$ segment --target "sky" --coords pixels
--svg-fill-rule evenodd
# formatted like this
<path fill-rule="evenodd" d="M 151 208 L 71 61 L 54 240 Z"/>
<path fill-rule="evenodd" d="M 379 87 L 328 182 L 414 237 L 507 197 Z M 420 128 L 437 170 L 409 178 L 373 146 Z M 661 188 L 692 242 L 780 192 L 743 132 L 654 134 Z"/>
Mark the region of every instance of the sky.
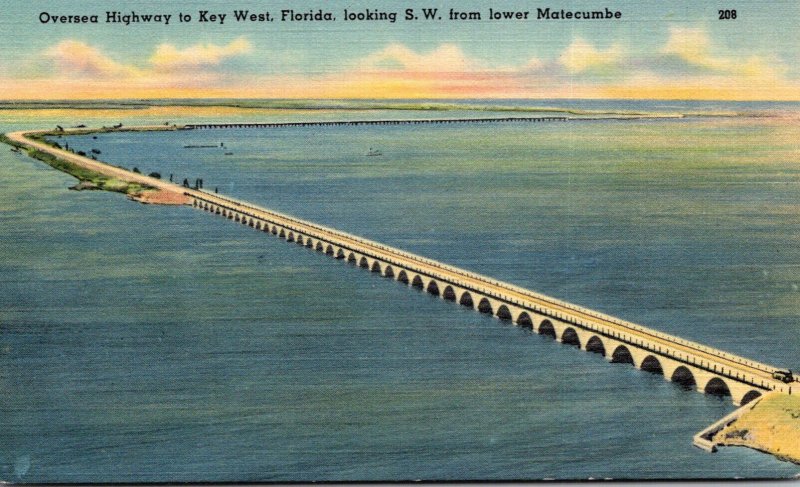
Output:
<path fill-rule="evenodd" d="M 49 0 L 0 0 L 0 99 L 269 98 L 446 99 L 504 98 L 591 98 L 745 100 L 800 100 L 800 1 L 703 2 L 696 1 L 579 1 L 555 3 L 510 0 L 396 1 L 200 0 L 167 2 L 151 0 Z M 621 11 L 620 20 L 536 20 L 537 8 L 569 11 L 604 10 Z M 106 12 L 171 15 L 169 23 L 106 23 Z M 334 22 L 279 20 L 283 9 L 293 9 L 299 13 L 322 10 L 336 17 Z M 397 12 L 397 21 L 343 21 L 345 8 L 350 12 Z M 96 14 L 98 24 L 41 23 L 48 16 Z M 274 22 L 234 22 L 233 10 L 273 14 Z M 488 20 L 489 9 L 529 12 L 530 20 Z M 403 20 L 408 7 L 420 18 L 422 8 L 437 8 L 443 20 Z M 450 9 L 480 12 L 481 21 L 448 21 Z M 199 22 L 199 10 L 227 14 L 225 22 Z M 719 9 L 736 10 L 736 19 L 719 20 Z M 179 12 L 193 16 L 191 22 L 179 22 Z"/>

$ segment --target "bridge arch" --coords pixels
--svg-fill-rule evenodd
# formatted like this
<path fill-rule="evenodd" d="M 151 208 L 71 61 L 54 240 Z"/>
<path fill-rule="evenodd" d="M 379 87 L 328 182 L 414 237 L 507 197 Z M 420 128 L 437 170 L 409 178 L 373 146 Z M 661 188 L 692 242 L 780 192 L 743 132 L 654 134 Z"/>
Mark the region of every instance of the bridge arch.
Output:
<path fill-rule="evenodd" d="M 575 329 L 571 327 L 567 327 L 563 332 L 561 336 L 561 342 L 564 344 L 576 346 L 580 349 L 581 345 L 580 340 L 577 333 Z"/>
<path fill-rule="evenodd" d="M 371 272 L 379 273 L 383 273 L 382 272 L 380 261 L 376 260 L 374 260 L 371 267 Z"/>
<path fill-rule="evenodd" d="M 652 355 L 648 355 L 641 363 L 639 368 L 644 371 L 659 375 L 664 375 L 664 371 L 660 361 L 656 357 Z"/>
<path fill-rule="evenodd" d="M 459 299 L 459 304 L 469 307 L 474 308 L 474 301 L 471 295 L 468 291 L 464 291 Z"/>
<path fill-rule="evenodd" d="M 683 388 L 688 390 L 692 389 L 696 387 L 696 380 L 693 373 L 685 366 L 682 365 L 677 367 L 670 377 L 671 381 L 679 385 Z"/>
<path fill-rule="evenodd" d="M 277 236 L 279 231 L 278 227 L 276 225 L 272 225 L 271 230 L 271 232 L 272 234 Z"/>
<path fill-rule="evenodd" d="M 409 284 L 409 279 L 407 274 L 405 270 L 401 270 L 398 274 L 397 277 L 397 281 L 401 282 L 407 285 Z"/>
<path fill-rule="evenodd" d="M 518 317 L 516 322 L 520 327 L 532 329 L 533 327 L 533 322 L 530 316 L 527 312 L 522 312 Z"/>
<path fill-rule="evenodd" d="M 305 240 L 305 244 L 306 248 L 310 248 L 311 249 L 315 248 L 315 242 L 313 238 L 309 237 L 308 236 Z"/>
<path fill-rule="evenodd" d="M 347 256 L 347 259 L 346 259 L 348 263 L 355 264 L 357 263 L 357 258 L 355 253 L 354 252 L 350 252 Z"/>
<path fill-rule="evenodd" d="M 384 277 L 390 278 L 394 278 L 394 271 L 391 265 L 387 265 L 385 268 L 383 273 Z"/>
<path fill-rule="evenodd" d="M 477 310 L 481 313 L 489 314 L 493 314 L 493 311 L 491 303 L 488 298 L 483 297 L 479 302 L 478 305 Z"/>
<path fill-rule="evenodd" d="M 298 245 L 302 245 L 304 244 L 305 236 L 299 233 L 295 235 L 295 241 Z"/>
<path fill-rule="evenodd" d="M 359 261 L 359 267 L 367 269 L 371 268 L 370 267 L 368 259 L 364 256 L 363 255 Z"/>
<path fill-rule="evenodd" d="M 228 210 L 224 209 L 222 211 L 222 216 L 227 217 L 227 211 Z"/>
<path fill-rule="evenodd" d="M 287 242 L 293 242 L 294 240 L 294 236 L 293 232 L 290 231 L 287 235 L 286 238 Z"/>
<path fill-rule="evenodd" d="M 507 306 L 504 304 L 498 307 L 496 314 L 497 318 L 506 321 L 512 321 L 513 319 L 511 312 Z"/>
<path fill-rule="evenodd" d="M 285 238 L 286 237 L 286 233 L 284 228 L 280 228 L 278 236 L 281 238 Z"/>
<path fill-rule="evenodd" d="M 635 365 L 633 357 L 628 347 L 624 345 L 618 345 L 614 350 L 611 356 L 611 363 L 625 363 Z"/>
<path fill-rule="evenodd" d="M 606 356 L 606 351 L 605 346 L 601 338 L 595 335 L 586 342 L 585 349 L 587 352 L 598 353 L 602 355 L 602 356 Z"/>
<path fill-rule="evenodd" d="M 332 257 L 335 253 L 334 248 L 332 244 L 328 244 L 325 250 L 326 255 L 331 255 Z"/>
<path fill-rule="evenodd" d="M 732 396 L 730 389 L 727 384 L 724 380 L 718 377 L 713 377 L 707 382 L 703 388 L 703 391 L 707 394 L 716 396 L 721 397 L 727 397 Z"/>
<path fill-rule="evenodd" d="M 411 286 L 418 289 L 423 289 L 424 287 L 424 283 L 422 277 L 418 274 L 416 274 L 411 280 Z"/>
<path fill-rule="evenodd" d="M 336 254 L 335 258 L 339 260 L 345 259 L 345 253 L 343 249 L 339 248 Z"/>
<path fill-rule="evenodd" d="M 745 394 L 741 399 L 739 402 L 740 405 L 745 405 L 756 399 L 761 396 L 762 396 L 762 393 L 756 390 L 751 390 Z"/>
<path fill-rule="evenodd" d="M 325 249 L 323 244 L 321 241 L 317 241 L 316 245 L 315 246 L 315 250 L 318 251 L 324 252 Z"/>
<path fill-rule="evenodd" d="M 539 324 L 538 331 L 540 335 L 548 336 L 554 339 L 558 338 L 557 337 L 555 328 L 551 321 L 546 319 Z"/>
<path fill-rule="evenodd" d="M 450 301 L 455 301 L 456 299 L 456 295 L 454 290 L 452 286 L 448 285 L 447 285 L 444 290 L 442 294 L 443 299 Z"/>
<path fill-rule="evenodd" d="M 257 221 L 255 227 L 258 230 L 262 230 L 262 225 L 261 221 Z"/>

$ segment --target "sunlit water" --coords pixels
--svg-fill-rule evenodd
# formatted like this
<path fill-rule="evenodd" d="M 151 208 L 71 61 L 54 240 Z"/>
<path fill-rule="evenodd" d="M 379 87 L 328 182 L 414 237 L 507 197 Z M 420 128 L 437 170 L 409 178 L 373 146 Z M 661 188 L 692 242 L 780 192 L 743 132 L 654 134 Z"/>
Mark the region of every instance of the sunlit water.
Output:
<path fill-rule="evenodd" d="M 74 179 L 5 149 L 0 160 L 0 479 L 27 482 L 481 479 L 789 477 L 800 469 L 751 450 L 730 448 L 712 456 L 691 446 L 691 436 L 733 408 L 730 401 L 683 390 L 661 377 L 616 364 L 414 290 L 301 247 L 189 208 L 144 206 L 110 193 L 67 191 Z M 179 180 L 203 178 L 206 188 L 371 238 L 784 368 L 800 368 L 799 276 L 800 127 L 788 121 L 697 118 L 692 120 L 330 127 L 102 134 L 68 139 L 74 148 L 101 150 L 102 160 Z M 2 112 L 0 130 L 54 125 L 160 122 L 167 112 L 48 112 L 39 114 Z M 426 113 L 240 112 L 224 114 L 232 119 L 285 120 L 432 116 Z M 188 111 L 176 122 L 220 119 L 220 115 Z M 366 157 L 369 147 L 382 150 L 382 157 Z M 223 142 L 224 148 L 184 149 Z"/>

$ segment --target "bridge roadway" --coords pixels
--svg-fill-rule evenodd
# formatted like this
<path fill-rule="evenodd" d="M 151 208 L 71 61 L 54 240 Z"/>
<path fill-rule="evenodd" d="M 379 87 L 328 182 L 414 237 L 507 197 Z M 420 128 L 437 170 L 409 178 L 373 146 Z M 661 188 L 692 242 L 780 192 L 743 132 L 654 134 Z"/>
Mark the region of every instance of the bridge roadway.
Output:
<path fill-rule="evenodd" d="M 667 379 L 706 393 L 731 396 L 735 405 L 744 404 L 769 391 L 792 394 L 798 383 L 786 384 L 772 377 L 777 368 L 572 304 L 510 284 L 331 228 L 227 197 L 187 188 L 84 157 L 26 137 L 26 135 L 49 134 L 49 130 L 7 133 L 9 138 L 28 147 L 43 151 L 90 169 L 125 180 L 139 182 L 180 196 L 194 207 L 342 259 L 433 294 L 533 330 L 589 352 L 599 353 L 612 362 L 629 363 L 640 369 L 661 374 Z M 132 127 L 125 130 L 180 130 L 180 126 L 174 127 Z M 66 130 L 65 134 L 87 132 Z"/>
<path fill-rule="evenodd" d="M 186 190 L 185 195 L 192 199 L 193 206 L 336 257 L 442 297 L 533 329 L 537 333 L 546 334 L 587 351 L 600 353 L 612 362 L 625 362 L 704 392 L 730 396 L 736 406 L 748 402 L 769 390 L 791 394 L 793 385 L 773 379 L 774 367 L 612 317 L 516 286 L 337 230 L 230 198 L 195 190 Z"/>

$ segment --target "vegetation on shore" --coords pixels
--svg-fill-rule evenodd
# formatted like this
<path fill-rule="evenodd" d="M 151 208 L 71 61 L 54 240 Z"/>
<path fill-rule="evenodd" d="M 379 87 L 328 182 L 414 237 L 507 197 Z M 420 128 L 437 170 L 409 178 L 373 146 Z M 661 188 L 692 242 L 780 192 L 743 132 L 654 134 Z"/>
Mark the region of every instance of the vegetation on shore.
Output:
<path fill-rule="evenodd" d="M 0 141 L 23 151 L 29 156 L 45 163 L 56 169 L 71 175 L 76 178 L 82 183 L 89 183 L 76 186 L 76 188 L 92 188 L 121 193 L 134 197 L 139 197 L 146 191 L 156 190 L 152 187 L 138 183 L 125 181 L 85 168 L 46 152 L 33 148 L 28 147 L 10 139 L 4 134 L 0 134 Z M 46 134 L 42 133 L 29 137 L 55 147 L 57 146 L 45 138 Z"/>
<path fill-rule="evenodd" d="M 745 412 L 735 421 L 715 434 L 712 441 L 720 445 L 731 446 L 744 446 L 771 454 L 780 459 L 800 464 L 800 396 L 773 393 L 765 396 L 750 410 Z"/>

